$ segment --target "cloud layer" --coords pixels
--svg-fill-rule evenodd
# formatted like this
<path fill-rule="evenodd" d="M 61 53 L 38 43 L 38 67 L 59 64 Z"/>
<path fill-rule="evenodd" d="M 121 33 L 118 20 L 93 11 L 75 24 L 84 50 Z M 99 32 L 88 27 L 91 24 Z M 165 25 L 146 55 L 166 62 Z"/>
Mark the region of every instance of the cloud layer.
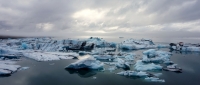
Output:
<path fill-rule="evenodd" d="M 0 0 L 0 35 L 38 36 L 101 36 L 126 36 L 148 37 L 153 38 L 157 37 L 162 38 L 196 38 L 200 37 L 199 32 L 200 34 L 200 9 L 200 0 L 83 0 L 54 0 L 56 1 L 48 0 Z"/>

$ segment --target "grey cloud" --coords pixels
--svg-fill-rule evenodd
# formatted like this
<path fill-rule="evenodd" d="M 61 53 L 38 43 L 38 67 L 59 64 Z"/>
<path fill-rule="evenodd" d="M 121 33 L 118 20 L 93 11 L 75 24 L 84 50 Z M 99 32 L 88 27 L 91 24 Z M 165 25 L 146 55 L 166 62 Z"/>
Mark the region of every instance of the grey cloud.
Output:
<path fill-rule="evenodd" d="M 110 36 L 123 35 L 128 35 L 122 30 L 128 30 L 129 33 L 133 33 L 139 36 L 148 36 L 155 37 L 160 36 L 169 38 L 174 36 L 181 37 L 199 37 L 198 31 L 194 33 L 188 30 L 193 29 L 197 29 L 200 25 L 199 23 L 193 25 L 189 25 L 192 27 L 172 27 L 171 25 L 178 23 L 189 23 L 194 21 L 199 22 L 200 20 L 200 9 L 199 11 L 200 5 L 200 0 L 133 0 L 83 0 L 54 0 L 56 1 L 48 0 L 0 0 L 0 30 L 1 30 L 0 34 L 7 34 L 11 33 L 14 35 L 23 35 L 25 36 L 30 35 L 35 36 L 39 35 L 54 36 L 65 36 L 65 32 L 69 34 L 69 36 L 76 34 L 81 36 L 86 35 L 95 35 L 99 36 L 106 35 Z M 80 11 L 85 9 L 89 9 L 93 11 L 97 11 L 99 13 L 106 11 L 102 18 L 92 21 L 87 18 L 72 18 L 73 14 Z M 43 24 L 47 23 L 52 24 L 53 28 L 52 30 L 47 32 L 43 29 L 37 28 L 36 24 Z M 90 34 L 84 31 L 90 31 L 96 31 L 102 30 L 110 34 Z M 150 28 L 149 25 L 157 26 L 157 25 L 162 27 L 157 30 L 152 30 L 155 28 Z M 107 29 L 112 27 L 118 27 L 117 30 L 109 30 Z M 175 34 L 170 36 L 169 33 Z M 9 33 L 6 29 L 10 29 Z M 75 32 L 71 34 L 67 32 Z M 19 30 L 17 33 L 14 31 Z M 93 17 L 92 15 L 87 17 Z M 187 34 L 185 35 L 181 33 Z"/>

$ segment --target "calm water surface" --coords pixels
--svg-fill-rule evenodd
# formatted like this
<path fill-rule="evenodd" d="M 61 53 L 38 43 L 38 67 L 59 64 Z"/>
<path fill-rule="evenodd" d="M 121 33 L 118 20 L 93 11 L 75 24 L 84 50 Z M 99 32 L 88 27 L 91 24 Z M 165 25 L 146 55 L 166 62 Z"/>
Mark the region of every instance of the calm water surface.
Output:
<path fill-rule="evenodd" d="M 183 73 L 177 73 L 165 71 L 158 72 L 163 74 L 158 78 L 166 80 L 165 81 L 167 82 L 163 83 L 151 82 L 144 81 L 144 79 L 137 78 L 123 77 L 125 76 L 116 75 L 115 73 L 119 72 L 124 69 L 119 69 L 112 72 L 108 71 L 109 70 L 103 71 L 87 71 L 83 70 L 79 71 L 69 70 L 65 70 L 64 67 L 78 60 L 77 59 L 69 60 L 50 61 L 46 62 L 39 62 L 26 58 L 22 58 L 22 61 L 18 61 L 17 65 L 18 64 L 22 66 L 26 66 L 30 67 L 29 69 L 20 71 L 17 72 L 8 77 L 0 77 L 0 85 L 200 85 L 200 53 L 190 52 L 181 52 L 183 53 L 173 51 L 173 55 L 172 55 L 171 59 L 173 62 L 178 64 L 178 66 L 182 67 L 183 71 Z M 133 52 L 137 54 L 137 55 L 141 55 L 143 50 L 137 50 L 133 51 L 125 51 L 128 52 Z M 163 50 L 169 51 L 171 50 L 164 48 L 166 49 L 160 49 Z M 131 68 L 132 71 L 135 68 Z M 92 78 L 96 76 L 96 79 Z M 143 56 L 138 56 L 141 57 Z M 109 66 L 104 66 L 107 67 Z"/>

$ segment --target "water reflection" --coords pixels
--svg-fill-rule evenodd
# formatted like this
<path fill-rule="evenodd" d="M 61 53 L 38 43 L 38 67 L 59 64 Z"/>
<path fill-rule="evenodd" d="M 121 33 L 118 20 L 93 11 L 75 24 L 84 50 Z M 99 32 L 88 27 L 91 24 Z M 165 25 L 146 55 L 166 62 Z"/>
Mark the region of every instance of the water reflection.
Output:
<path fill-rule="evenodd" d="M 71 69 L 64 69 L 67 71 L 71 74 L 76 74 L 81 77 L 84 78 L 92 77 L 93 76 L 97 74 L 98 73 L 94 70 L 84 69 L 77 70 Z"/>
<path fill-rule="evenodd" d="M 6 77 L 10 77 L 12 75 L 8 74 L 6 75 L 0 75 L 0 78 Z"/>

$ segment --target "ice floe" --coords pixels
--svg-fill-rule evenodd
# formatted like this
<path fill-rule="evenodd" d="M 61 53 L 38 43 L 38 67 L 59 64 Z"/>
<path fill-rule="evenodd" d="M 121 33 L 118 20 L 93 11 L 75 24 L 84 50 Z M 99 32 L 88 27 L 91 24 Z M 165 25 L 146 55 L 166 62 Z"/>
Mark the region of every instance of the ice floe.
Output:
<path fill-rule="evenodd" d="M 134 66 L 135 70 L 141 71 L 154 70 L 162 70 L 162 66 L 161 65 L 157 65 L 153 63 L 150 63 L 146 64 L 141 61 L 143 60 L 137 60 Z"/>
<path fill-rule="evenodd" d="M 130 38 L 132 39 L 128 39 L 120 43 L 120 48 L 125 49 L 131 50 L 134 49 L 145 49 L 154 48 L 158 48 L 156 47 L 161 48 L 167 47 L 169 46 L 158 44 L 160 45 L 155 45 L 152 40 L 148 39 L 142 39 L 140 40 L 134 39 Z"/>
<path fill-rule="evenodd" d="M 174 43 L 170 43 L 171 48 L 175 50 L 182 51 L 189 51 L 200 52 L 200 44 L 193 44 L 189 43 L 187 44 L 186 42 L 186 44 L 182 42 L 180 42 L 176 44 Z"/>
<path fill-rule="evenodd" d="M 52 52 L 27 52 L 25 53 L 24 51 L 23 55 L 26 57 L 33 59 L 37 61 L 49 61 L 56 60 L 67 59 L 71 59 L 75 57 L 78 57 L 78 54 L 76 53 L 66 53 Z"/>
<path fill-rule="evenodd" d="M 158 77 L 146 77 L 145 80 L 153 82 L 165 82 L 165 80 L 157 78 Z"/>
<path fill-rule="evenodd" d="M 102 69 L 104 65 L 103 63 L 91 57 L 84 59 L 78 61 L 74 63 L 72 63 L 65 68 L 69 69 Z"/>
<path fill-rule="evenodd" d="M 123 71 L 116 74 L 126 76 L 132 76 L 145 77 L 149 76 L 151 74 L 146 73 L 148 72 L 138 71 L 140 72 L 134 71 Z"/>
<path fill-rule="evenodd" d="M 157 51 L 154 49 L 150 49 L 145 51 L 144 50 L 143 55 L 144 53 L 142 61 L 147 63 L 148 62 L 154 62 L 158 63 L 160 62 L 164 62 L 171 61 L 169 60 L 171 55 L 172 55 L 172 53 L 164 51 Z"/>
<path fill-rule="evenodd" d="M 6 60 L 1 60 L 0 63 L 0 75 L 5 75 L 10 74 L 17 71 L 21 66 L 19 65 L 13 65 L 17 62 Z"/>

